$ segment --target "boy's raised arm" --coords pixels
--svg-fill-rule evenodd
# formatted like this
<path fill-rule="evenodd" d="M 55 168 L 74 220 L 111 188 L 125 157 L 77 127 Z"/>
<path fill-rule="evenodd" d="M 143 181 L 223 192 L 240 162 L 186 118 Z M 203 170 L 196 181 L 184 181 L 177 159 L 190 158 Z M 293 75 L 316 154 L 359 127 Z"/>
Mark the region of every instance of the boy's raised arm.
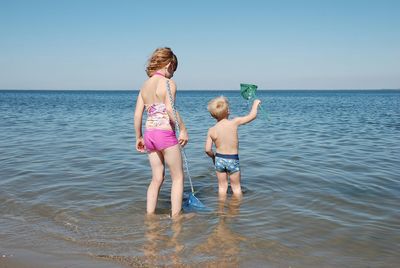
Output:
<path fill-rule="evenodd" d="M 235 123 L 236 123 L 239 125 L 245 124 L 250 122 L 254 120 L 256 118 L 258 109 L 258 105 L 262 102 L 258 99 L 254 100 L 252 107 L 248 115 L 240 117 L 237 117 L 233 119 Z"/>

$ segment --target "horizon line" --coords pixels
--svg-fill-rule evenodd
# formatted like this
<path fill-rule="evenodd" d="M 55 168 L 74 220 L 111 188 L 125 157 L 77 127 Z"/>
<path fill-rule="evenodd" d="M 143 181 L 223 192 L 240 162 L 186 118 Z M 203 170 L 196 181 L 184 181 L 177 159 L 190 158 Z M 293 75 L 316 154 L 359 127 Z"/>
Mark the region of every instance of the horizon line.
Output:
<path fill-rule="evenodd" d="M 339 90 L 337 91 L 346 90 L 356 90 L 360 91 L 360 90 L 364 91 L 373 90 L 400 90 L 400 86 L 399 88 L 296 88 L 272 89 L 274 88 L 268 89 L 264 89 L 258 88 L 257 91 L 278 91 L 280 90 L 285 91 L 305 90 L 309 91 L 316 90 L 322 91 L 323 90 Z M 9 89 L 5 88 L 0 88 L 0 91 L 139 91 L 139 89 L 45 89 L 39 89 L 35 88 L 33 89 L 13 88 Z M 241 89 L 179 89 L 179 91 L 216 91 L 214 90 L 223 91 L 236 91 Z"/>

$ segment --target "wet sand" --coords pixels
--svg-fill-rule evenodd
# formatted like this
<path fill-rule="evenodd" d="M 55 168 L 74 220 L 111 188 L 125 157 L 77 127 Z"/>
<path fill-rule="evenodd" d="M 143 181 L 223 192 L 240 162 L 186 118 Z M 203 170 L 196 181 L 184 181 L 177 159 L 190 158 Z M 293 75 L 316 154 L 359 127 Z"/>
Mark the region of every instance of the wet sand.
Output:
<path fill-rule="evenodd" d="M 87 268 L 114 268 L 125 267 L 115 262 L 109 261 L 99 258 L 93 257 L 93 258 L 82 255 L 65 255 L 61 254 L 55 255 L 54 254 L 50 255 L 42 253 L 39 253 L 28 250 L 22 249 L 14 250 L 13 249 L 12 253 L 5 253 L 1 252 L 0 259 L 0 268 L 78 268 L 82 267 Z"/>

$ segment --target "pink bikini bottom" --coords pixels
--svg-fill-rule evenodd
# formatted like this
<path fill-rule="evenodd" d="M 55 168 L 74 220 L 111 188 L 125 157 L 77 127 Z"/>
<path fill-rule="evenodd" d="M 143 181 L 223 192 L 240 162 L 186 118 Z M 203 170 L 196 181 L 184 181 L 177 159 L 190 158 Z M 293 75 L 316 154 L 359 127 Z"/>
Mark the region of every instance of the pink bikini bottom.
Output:
<path fill-rule="evenodd" d="M 179 143 L 175 135 L 175 132 L 171 130 L 153 129 L 147 129 L 144 134 L 144 140 L 146 149 L 148 152 L 159 151 L 175 145 Z"/>

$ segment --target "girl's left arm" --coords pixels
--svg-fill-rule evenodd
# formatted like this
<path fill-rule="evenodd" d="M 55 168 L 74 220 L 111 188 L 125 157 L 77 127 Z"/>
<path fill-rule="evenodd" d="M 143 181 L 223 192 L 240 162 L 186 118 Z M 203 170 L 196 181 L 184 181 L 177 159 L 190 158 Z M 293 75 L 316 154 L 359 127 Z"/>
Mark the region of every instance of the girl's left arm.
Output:
<path fill-rule="evenodd" d="M 171 106 L 175 106 L 176 90 L 176 85 L 173 80 L 171 80 L 169 81 L 172 100 L 172 103 L 171 101 L 168 92 L 167 94 L 165 102 L 166 104 L 168 113 L 170 117 L 174 122 L 175 120 L 173 113 L 173 107 Z M 175 108 L 176 114 L 176 115 L 180 130 L 179 136 L 178 138 L 180 145 L 184 146 L 187 144 L 188 140 L 189 139 L 187 130 L 182 118 L 181 117 L 178 111 L 177 112 Z"/>

